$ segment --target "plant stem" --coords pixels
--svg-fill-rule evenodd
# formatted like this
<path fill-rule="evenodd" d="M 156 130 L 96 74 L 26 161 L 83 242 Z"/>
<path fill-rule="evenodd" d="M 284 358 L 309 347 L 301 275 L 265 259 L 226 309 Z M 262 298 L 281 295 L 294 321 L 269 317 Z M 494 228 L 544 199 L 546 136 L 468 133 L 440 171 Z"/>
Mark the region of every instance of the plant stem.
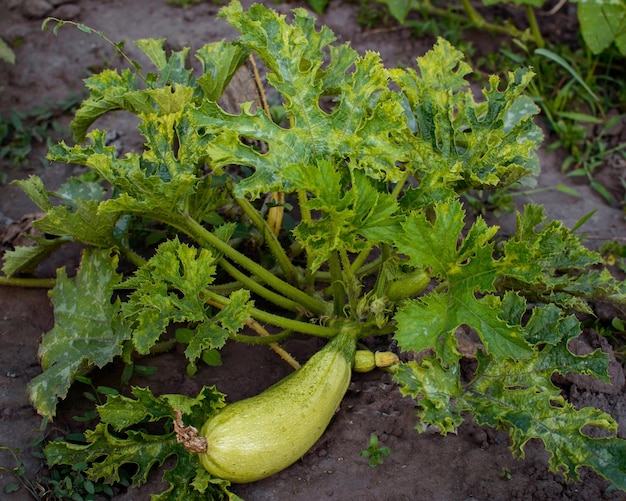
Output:
<path fill-rule="evenodd" d="M 377 271 L 381 264 L 381 256 L 379 256 L 373 260 L 368 262 L 363 265 L 358 269 L 354 271 L 355 276 L 360 277 L 373 273 Z M 321 271 L 315 272 L 315 277 L 316 281 L 323 283 L 330 283 L 332 280 L 331 276 L 329 272 Z M 354 270 L 354 265 L 352 267 Z"/>
<path fill-rule="evenodd" d="M 103 31 L 97 30 L 80 23 L 75 22 L 52 17 L 49 17 L 44 20 L 43 28 L 47 28 L 47 23 L 54 20 L 57 24 L 57 28 L 65 24 L 72 25 L 81 31 L 91 34 L 94 33 L 107 43 L 112 46 L 129 65 L 140 79 L 146 84 L 146 79 L 140 72 L 137 63 L 129 58 L 123 50 L 123 44 L 115 43 L 105 35 Z M 56 35 L 56 28 L 53 33 Z"/>
<path fill-rule="evenodd" d="M 331 286 L 333 298 L 334 314 L 337 316 L 342 316 L 345 305 L 345 285 L 342 279 L 342 272 L 339 257 L 336 250 L 330 254 L 329 265 L 331 280 Z"/>
<path fill-rule="evenodd" d="M 536 16 L 533 8 L 530 4 L 525 4 L 525 9 L 528 20 L 533 38 L 537 46 L 541 48 L 545 46 L 545 42 L 543 38 L 537 22 Z"/>
<path fill-rule="evenodd" d="M 143 257 L 136 253 L 132 250 L 126 247 L 119 247 L 120 250 L 135 266 L 140 267 L 144 265 L 146 261 Z"/>
<path fill-rule="evenodd" d="M 210 232 L 187 214 L 184 214 L 185 223 L 183 229 L 199 241 L 216 249 L 252 273 L 257 275 L 259 279 L 285 296 L 289 297 L 294 301 L 298 302 L 304 308 L 315 314 L 328 314 L 328 307 L 327 303 L 316 298 L 278 278 L 262 266 L 239 252 Z"/>
<path fill-rule="evenodd" d="M 297 192 L 298 198 L 298 203 L 300 211 L 301 217 L 300 215 L 301 222 L 306 223 L 310 223 L 312 219 L 310 209 L 306 206 L 308 199 L 306 190 L 300 190 Z M 312 271 L 312 255 L 308 253 L 306 255 L 305 282 L 306 284 L 312 286 L 314 283 L 314 275 Z"/>
<path fill-rule="evenodd" d="M 230 333 L 228 338 L 237 342 L 241 342 L 246 344 L 259 345 L 264 345 L 282 342 L 289 337 L 293 333 L 290 331 L 284 331 L 278 334 L 271 334 L 267 336 L 260 336 L 237 334 Z"/>
<path fill-rule="evenodd" d="M 305 334 L 313 335 L 318 337 L 329 338 L 333 337 L 339 332 L 339 328 L 327 327 L 284 317 L 260 310 L 256 308 L 251 308 L 250 313 L 254 319 L 264 322 L 286 329 Z M 205 289 L 206 298 L 219 304 L 226 305 L 230 304 L 230 299 Z"/>
<path fill-rule="evenodd" d="M 233 198 L 261 233 L 269 249 L 277 261 L 290 283 L 298 283 L 298 274 L 296 269 L 293 265 L 279 241 L 277 236 L 269 227 L 266 221 L 247 199 L 243 198 L 239 198 L 235 196 L 229 184 L 229 190 Z"/>
<path fill-rule="evenodd" d="M 529 37 L 526 33 L 513 26 L 509 23 L 499 24 L 495 24 L 487 22 L 471 5 L 468 0 L 462 0 L 466 14 L 465 16 L 460 14 L 455 13 L 448 10 L 439 8 L 434 6 L 428 1 L 419 4 L 418 10 L 424 13 L 447 18 L 453 21 L 459 22 L 463 22 L 468 19 L 475 24 L 476 28 L 487 30 L 493 33 L 505 35 L 512 37 L 517 37 L 523 41 L 527 41 Z"/>
<path fill-rule="evenodd" d="M 360 290 L 359 283 L 355 275 L 352 270 L 352 264 L 345 249 L 341 249 L 340 254 L 344 277 L 345 286 L 351 311 L 353 315 L 356 315 L 358 302 L 358 297 Z"/>
<path fill-rule="evenodd" d="M 295 370 L 299 369 L 300 365 L 298 361 L 288 352 L 281 346 L 275 342 L 268 344 L 272 350 L 276 353 Z M 268 331 L 255 320 L 250 318 L 246 323 L 262 337 L 267 337 L 271 336 Z M 282 334 L 290 335 L 291 331 L 285 330 Z"/>
<path fill-rule="evenodd" d="M 477 25 L 477 27 L 483 27 L 486 23 L 485 19 L 477 12 L 471 4 L 469 0 L 461 0 L 461 3 L 467 15 L 471 22 Z"/>
<path fill-rule="evenodd" d="M 351 265 L 351 269 L 353 273 L 357 273 L 357 272 L 363 265 L 370 254 L 374 246 L 373 244 L 369 244 L 366 248 L 361 251 L 354 260 Z"/>
<path fill-rule="evenodd" d="M 302 306 L 298 303 L 276 293 L 268 289 L 236 268 L 224 258 L 221 258 L 218 262 L 220 266 L 236 280 L 241 284 L 246 287 L 252 292 L 270 301 L 278 306 L 291 311 L 298 312 L 302 309 Z"/>
<path fill-rule="evenodd" d="M 26 278 L 4 277 L 0 276 L 0 286 L 8 286 L 30 288 L 39 288 L 50 289 L 54 287 L 56 283 L 56 279 L 52 278 Z"/>

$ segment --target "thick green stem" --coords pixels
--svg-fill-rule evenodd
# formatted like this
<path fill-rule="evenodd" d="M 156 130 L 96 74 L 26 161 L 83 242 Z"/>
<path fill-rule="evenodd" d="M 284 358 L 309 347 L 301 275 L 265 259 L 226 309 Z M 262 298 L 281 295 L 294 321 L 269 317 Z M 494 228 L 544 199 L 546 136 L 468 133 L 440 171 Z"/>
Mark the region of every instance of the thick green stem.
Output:
<path fill-rule="evenodd" d="M 340 330 L 335 327 L 327 327 L 307 322 L 300 321 L 284 317 L 263 311 L 256 308 L 251 308 L 250 313 L 251 317 L 259 321 L 271 324 L 275 326 L 301 333 L 313 335 L 318 337 L 329 338 L 334 337 Z M 217 303 L 225 306 L 230 303 L 230 299 L 207 290 L 205 290 L 206 297 L 211 300 Z"/>
<path fill-rule="evenodd" d="M 308 199 L 306 190 L 299 190 L 297 193 L 298 197 L 298 201 L 301 217 L 300 215 L 301 222 L 306 223 L 310 223 L 312 218 L 311 213 L 307 205 Z M 314 283 L 314 275 L 312 269 L 313 256 L 308 253 L 306 255 L 305 283 L 311 287 Z"/>
<path fill-rule="evenodd" d="M 379 273 L 375 284 L 373 289 L 377 297 L 381 297 L 384 295 L 384 291 L 386 287 L 386 281 L 387 277 L 386 274 L 382 273 L 391 255 L 391 248 L 387 245 L 381 245 L 381 258 L 380 262 Z"/>
<path fill-rule="evenodd" d="M 405 171 L 402 177 L 394 187 L 394 188 L 391 193 L 391 196 L 395 198 L 397 200 L 401 193 L 410 176 L 410 171 Z"/>
<path fill-rule="evenodd" d="M 274 232 L 269 228 L 266 221 L 247 199 L 237 197 L 232 193 L 233 198 L 251 220 L 254 225 L 261 233 L 269 249 L 272 253 L 289 282 L 295 284 L 298 282 L 298 274 L 296 269 L 291 262 L 285 251 Z"/>
<path fill-rule="evenodd" d="M 200 242 L 213 247 L 238 264 L 257 276 L 262 281 L 285 296 L 297 302 L 304 308 L 315 314 L 319 315 L 328 313 L 328 305 L 324 302 L 310 295 L 280 279 L 267 270 L 262 266 L 233 248 L 227 243 L 218 238 L 189 216 L 185 214 L 185 221 L 184 230 L 193 236 Z"/>
<path fill-rule="evenodd" d="M 294 333 L 291 331 L 287 330 L 277 334 L 265 336 L 256 336 L 236 334 L 229 334 L 229 339 L 234 341 L 241 342 L 248 344 L 262 345 L 274 343 L 279 343 L 283 341 Z"/>
<path fill-rule="evenodd" d="M 4 277 L 0 277 L 0 286 L 8 286 L 30 288 L 39 288 L 50 289 L 54 287 L 56 283 L 56 279 L 52 278 L 24 278 Z"/>
<path fill-rule="evenodd" d="M 381 263 L 381 257 L 379 256 L 371 261 L 366 263 L 353 273 L 354 275 L 360 278 L 367 275 L 377 272 L 380 267 Z M 331 274 L 328 272 L 322 271 L 318 271 L 315 275 L 316 281 L 322 283 L 329 283 L 332 281 Z"/>
<path fill-rule="evenodd" d="M 360 284 L 354 273 L 352 271 L 352 265 L 346 251 L 343 248 L 340 252 L 341 261 L 343 270 L 343 276 L 349 303 L 352 314 L 356 316 L 358 302 L 358 298 L 360 291 Z"/>
<path fill-rule="evenodd" d="M 130 249 L 125 247 L 120 247 L 120 251 L 136 266 L 139 267 L 143 266 L 146 262 L 144 258 Z"/>
<path fill-rule="evenodd" d="M 356 274 L 363 265 L 370 254 L 375 245 L 369 244 L 366 248 L 361 251 L 354 260 L 351 265 L 352 272 Z"/>
<path fill-rule="evenodd" d="M 213 292 L 224 295 L 228 295 L 236 290 L 243 289 L 243 283 L 236 281 L 220 284 L 212 284 L 206 287 Z"/>
<path fill-rule="evenodd" d="M 239 270 L 224 258 L 219 259 L 219 265 L 232 277 L 252 292 L 270 301 L 274 304 L 280 307 L 291 311 L 298 312 L 301 310 L 302 306 L 298 303 L 289 299 L 270 290 L 265 287 Z"/>
<path fill-rule="evenodd" d="M 338 253 L 335 251 L 331 253 L 329 260 L 329 265 L 331 280 L 331 288 L 333 297 L 334 313 L 337 316 L 342 316 L 345 305 L 345 285 L 342 278 L 342 271 Z"/>

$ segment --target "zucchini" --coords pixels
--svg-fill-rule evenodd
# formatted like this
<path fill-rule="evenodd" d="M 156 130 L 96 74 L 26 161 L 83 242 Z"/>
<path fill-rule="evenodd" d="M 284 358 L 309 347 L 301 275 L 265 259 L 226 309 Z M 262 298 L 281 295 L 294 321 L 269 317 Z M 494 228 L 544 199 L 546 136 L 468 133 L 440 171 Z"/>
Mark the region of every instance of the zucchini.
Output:
<path fill-rule="evenodd" d="M 355 352 L 354 363 L 353 368 L 354 372 L 369 372 L 376 368 L 375 357 L 374 353 L 369 350 L 358 350 Z"/>
<path fill-rule="evenodd" d="M 369 372 L 376 368 L 386 368 L 399 363 L 399 358 L 395 353 L 387 351 L 376 351 L 375 353 L 369 350 L 357 350 L 355 353 L 353 370 L 356 372 Z"/>
<path fill-rule="evenodd" d="M 354 333 L 343 330 L 299 369 L 260 394 L 225 406 L 207 420 L 199 433 L 206 438 L 206 451 L 198 453 L 201 463 L 211 475 L 236 483 L 252 482 L 269 476 L 288 467 L 301 457 L 314 445 L 324 432 L 346 392 L 351 378 L 351 372 L 356 342 Z"/>
<path fill-rule="evenodd" d="M 413 297 L 425 290 L 431 280 L 430 274 L 426 271 L 421 269 L 418 269 L 404 277 L 388 284 L 385 294 L 390 301 L 395 302 Z"/>

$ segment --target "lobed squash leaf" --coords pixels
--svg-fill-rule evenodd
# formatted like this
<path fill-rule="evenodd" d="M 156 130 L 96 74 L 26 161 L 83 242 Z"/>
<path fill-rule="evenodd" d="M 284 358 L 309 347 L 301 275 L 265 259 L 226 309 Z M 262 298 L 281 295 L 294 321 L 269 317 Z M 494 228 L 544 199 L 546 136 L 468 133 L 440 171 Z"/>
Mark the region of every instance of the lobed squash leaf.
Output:
<path fill-rule="evenodd" d="M 44 372 L 31 380 L 28 386 L 29 398 L 39 414 L 49 418 L 55 417 L 57 400 L 66 396 L 69 388 L 76 377 L 94 367 L 103 367 L 121 354 L 124 343 L 130 339 L 131 332 L 119 319 L 120 301 L 111 301 L 114 288 L 122 277 L 116 273 L 117 257 L 112 255 L 109 249 L 96 250 L 84 249 L 80 270 L 74 278 L 68 278 L 64 269 L 58 269 L 57 284 L 50 294 L 55 314 L 55 325 L 52 330 L 43 335 L 38 354 Z"/>
<path fill-rule="evenodd" d="M 294 164 L 313 165 L 321 158 L 350 159 L 350 166 L 363 170 L 368 176 L 378 179 L 397 181 L 402 173 L 396 164 L 407 159 L 407 149 L 400 145 L 407 133 L 403 110 L 399 98 L 388 90 L 388 74 L 377 54 L 370 52 L 361 57 L 347 47 L 328 51 L 330 61 L 324 67 L 324 55 L 334 36 L 328 28 L 315 29 L 313 19 L 302 9 L 295 9 L 292 25 L 286 24 L 283 16 L 260 5 L 254 5 L 244 14 L 240 2 L 232 2 L 220 12 L 236 28 L 243 32 L 238 42 L 249 51 L 254 51 L 269 70 L 267 81 L 283 97 L 283 106 L 289 120 L 288 128 L 277 125 L 260 108 L 253 114 L 248 106 L 242 107 L 241 115 L 228 115 L 214 101 L 206 100 L 191 116 L 191 123 L 207 140 L 206 150 L 213 168 L 220 169 L 231 164 L 244 165 L 256 168 L 254 174 L 235 185 L 235 195 L 256 198 L 262 193 L 278 189 L 288 191 L 294 189 L 283 170 Z M 321 98 L 332 91 L 336 95 L 336 104 L 328 111 L 320 107 Z M 257 151 L 242 142 L 241 138 L 264 142 L 268 151 Z M 353 65 L 353 73 L 346 74 L 347 68 Z"/>
<path fill-rule="evenodd" d="M 519 328 L 508 324 L 499 316 L 499 297 L 487 294 L 479 298 L 477 294 L 495 292 L 494 282 L 496 273 L 493 236 L 497 228 L 488 226 L 479 218 L 468 231 L 463 240 L 460 234 L 464 227 L 464 212 L 459 201 L 440 202 L 434 206 L 434 221 L 429 220 L 423 211 L 416 211 L 409 215 L 403 225 L 403 231 L 397 241 L 399 251 L 407 255 L 411 263 L 432 269 L 432 275 L 444 283 L 445 289 L 437 290 L 400 306 L 395 316 L 397 324 L 396 339 L 403 350 L 421 351 L 432 347 L 446 368 L 459 361 L 461 355 L 456 348 L 455 331 L 462 323 L 476 329 L 488 352 L 501 359 L 509 358 L 518 359 L 530 355 L 531 351 Z"/>
<path fill-rule="evenodd" d="M 420 184 L 409 198 L 413 207 L 428 204 L 451 197 L 467 189 L 489 189 L 508 185 L 538 172 L 538 163 L 534 150 L 541 142 L 542 132 L 532 119 L 539 109 L 523 93 L 534 73 L 523 68 L 509 74 L 509 80 L 505 89 L 500 91 L 500 77 L 492 76 L 489 81 L 489 88 L 483 89 L 484 101 L 477 102 L 465 78 L 471 69 L 463 59 L 463 54 L 444 39 L 439 39 L 432 50 L 417 59 L 419 74 L 411 68 L 390 70 L 390 77 L 400 88 L 405 98 L 405 105 L 413 135 L 410 141 L 416 157 L 412 166 Z"/>
<path fill-rule="evenodd" d="M 503 244 L 503 256 L 496 264 L 499 285 L 515 290 L 529 297 L 587 313 L 591 313 L 588 299 L 605 300 L 610 297 L 618 304 L 624 304 L 618 296 L 624 294 L 624 284 L 616 280 L 606 269 L 598 270 L 589 268 L 601 262 L 599 254 L 584 247 L 577 236 L 559 221 L 551 221 L 545 224 L 545 215 L 542 207 L 535 205 L 527 205 L 522 213 L 518 213 L 515 235 Z"/>
<path fill-rule="evenodd" d="M 436 425 L 446 434 L 462 424 L 464 413 L 469 412 L 477 423 L 508 431 L 512 441 L 511 450 L 523 457 L 525 443 L 534 438 L 540 439 L 550 454 L 550 470 L 563 473 L 567 477 L 580 480 L 578 469 L 582 466 L 589 466 L 620 489 L 626 488 L 626 466 L 623 460 L 626 449 L 626 441 L 616 437 L 617 423 L 610 415 L 591 407 L 577 409 L 563 398 L 561 390 L 554 385 L 551 378 L 556 373 L 592 374 L 608 382 L 608 356 L 598 350 L 586 355 L 573 355 L 566 344 L 581 333 L 578 321 L 572 316 L 567 316 L 554 305 L 533 308 L 529 320 L 522 326 L 522 314 L 526 309 L 526 301 L 515 293 L 507 293 L 502 303 L 501 314 L 506 322 L 521 328 L 527 340 L 534 348 L 532 355 L 520 360 L 508 359 L 503 360 L 483 350 L 477 350 L 478 369 L 470 380 L 461 382 L 456 366 L 451 369 L 442 365 L 441 361 L 430 355 L 419 362 L 406 363 L 397 368 L 395 379 L 400 384 L 402 393 L 416 398 L 420 407 L 416 413 L 423 423 Z"/>
<path fill-rule="evenodd" d="M 168 457 L 176 456 L 176 464 L 164 472 L 162 479 L 170 485 L 166 491 L 152 497 L 153 500 L 164 499 L 237 499 L 228 489 L 229 482 L 212 478 L 200 464 L 196 455 L 189 454 L 182 444 L 177 443 L 171 423 L 175 416 L 174 409 L 180 409 L 185 424 L 200 428 L 206 419 L 224 405 L 224 396 L 213 387 L 203 387 L 196 398 L 174 395 L 155 396 L 150 390 L 136 387 L 131 390 L 134 398 L 117 395 L 109 396 L 106 403 L 97 408 L 101 421 L 94 429 L 86 431 L 84 443 L 53 441 L 46 445 L 44 452 L 49 465 L 85 463 L 90 465 L 86 472 L 87 476 L 94 481 L 102 480 L 107 483 L 119 482 L 121 467 L 133 465 L 135 470 L 131 477 L 131 487 L 138 487 L 145 483 L 151 470 L 162 466 Z M 151 422 L 164 423 L 160 433 L 149 433 L 136 428 Z"/>
<path fill-rule="evenodd" d="M 287 168 L 285 174 L 296 189 L 310 190 L 311 196 L 304 206 L 311 211 L 319 211 L 324 216 L 298 224 L 294 230 L 294 234 L 301 242 L 313 258 L 312 267 L 316 271 L 321 264 L 327 261 L 332 251 L 343 250 L 358 252 L 362 250 L 370 243 L 386 242 L 391 244 L 400 231 L 399 220 L 397 216 L 398 204 L 390 194 L 378 192 L 370 180 L 361 172 L 343 170 L 329 162 L 322 160 L 315 166 L 292 165 Z"/>

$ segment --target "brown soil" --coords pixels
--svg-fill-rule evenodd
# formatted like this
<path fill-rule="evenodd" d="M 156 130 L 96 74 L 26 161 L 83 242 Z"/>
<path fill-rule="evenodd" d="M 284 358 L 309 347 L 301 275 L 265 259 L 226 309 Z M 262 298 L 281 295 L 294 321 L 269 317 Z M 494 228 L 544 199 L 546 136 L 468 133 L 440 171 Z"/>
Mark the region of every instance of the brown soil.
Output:
<path fill-rule="evenodd" d="M 593 473 L 583 469 L 581 483 L 567 483 L 561 475 L 547 472 L 547 454 L 539 443 L 529 443 L 524 460 L 511 457 L 507 435 L 467 422 L 455 434 L 444 437 L 434 433 L 417 434 L 413 400 L 401 398 L 388 374 L 377 371 L 366 374 L 355 374 L 348 393 L 330 427 L 314 448 L 292 467 L 266 480 L 232 489 L 246 500 L 318 499 L 365 500 L 626 500 L 626 494 L 607 489 L 609 484 Z M 83 92 L 81 79 L 103 66 L 122 67 L 119 57 L 99 39 L 67 26 L 57 36 L 41 31 L 41 17 L 49 15 L 77 20 L 105 32 L 112 41 L 167 37 L 169 48 L 198 47 L 207 42 L 236 35 L 224 22 L 214 20 L 218 7 L 204 2 L 185 10 L 167 5 L 165 0 L 101 0 L 51 1 L 58 6 L 51 11 L 26 15 L 25 7 L 33 8 L 47 3 L 5 0 L 0 5 L 0 35 L 15 47 L 16 65 L 0 62 L 0 113 L 6 117 L 13 110 L 27 110 Z M 29 380 L 40 372 L 37 356 L 38 338 L 53 326 L 53 313 L 45 290 L 0 288 L 0 444 L 21 450 L 30 480 L 45 474 L 44 465 L 30 453 L 38 449 L 31 443 L 42 437 L 41 421 L 27 401 L 25 388 Z M 266 348 L 229 345 L 223 350 L 223 368 L 202 367 L 194 378 L 187 377 L 182 353 L 170 353 L 140 361 L 160 369 L 154 376 L 133 378 L 132 385 L 148 385 L 156 393 L 182 392 L 194 396 L 202 386 L 214 384 L 234 401 L 257 393 L 289 372 L 287 365 Z M 541 152 L 542 170 L 538 186 L 553 187 L 560 184 L 576 188 L 583 195 L 578 198 L 553 190 L 518 198 L 519 205 L 529 201 L 544 203 L 549 218 L 560 219 L 570 227 L 592 210 L 598 211 L 583 229 L 592 248 L 614 238 L 623 242 L 626 226 L 622 209 L 607 206 L 585 183 L 575 183 L 560 172 L 563 151 Z M 334 30 L 341 42 L 348 40 L 357 51 L 377 50 L 388 65 L 409 64 L 431 47 L 435 38 L 413 39 L 407 29 L 364 30 L 356 23 L 356 5 L 335 0 L 320 21 Z M 619 435 L 626 439 L 626 398 L 622 366 L 615 362 L 612 367 L 615 385 L 594 386 L 584 379 L 564 382 L 565 391 L 577 406 L 594 405 L 612 414 L 619 423 Z M 25 166 L 9 168 L 7 160 L 1 160 L 0 168 L 14 180 L 34 173 L 42 177 L 50 190 L 74 172 L 67 166 L 40 167 L 46 147 L 37 144 Z M 37 210 L 14 184 L 0 185 L 0 226 L 6 227 Z M 59 418 L 43 432 L 48 437 L 78 428 L 72 417 L 88 408 L 78 387 L 59 407 Z M 118 148 L 130 150 L 137 140 L 126 117 L 121 114 L 108 117 L 106 127 L 117 132 Z M 372 468 L 360 454 L 372 433 L 393 451 L 380 466 Z M 77 249 L 69 249 L 40 268 L 39 276 L 52 276 L 59 265 L 75 269 L 78 257 Z M 143 500 L 164 488 L 155 473 L 146 486 L 116 495 L 117 500 Z M 305 360 L 318 346 L 314 340 L 292 339 L 284 346 L 300 360 Z M 625 177 L 623 164 L 609 166 L 616 195 L 621 197 L 619 178 Z M 112 366 L 95 375 L 99 382 L 114 382 L 120 368 Z M 487 34 L 476 34 L 476 46 L 493 51 L 495 43 Z M 512 226 L 512 217 L 490 215 L 491 222 L 498 222 L 506 233 Z M 14 480 L 11 475 L 0 471 L 0 490 Z M 31 498 L 23 489 L 5 499 L 23 500 Z M 283 12 L 304 2 L 276 5 L 264 2 Z M 8 454 L 0 453 L 0 466 L 13 467 Z M 626 141 L 623 127 L 614 133 L 614 141 Z M 130 44 L 126 47 L 133 57 L 139 57 Z M 66 125 L 70 117 L 65 115 L 58 120 Z"/>

